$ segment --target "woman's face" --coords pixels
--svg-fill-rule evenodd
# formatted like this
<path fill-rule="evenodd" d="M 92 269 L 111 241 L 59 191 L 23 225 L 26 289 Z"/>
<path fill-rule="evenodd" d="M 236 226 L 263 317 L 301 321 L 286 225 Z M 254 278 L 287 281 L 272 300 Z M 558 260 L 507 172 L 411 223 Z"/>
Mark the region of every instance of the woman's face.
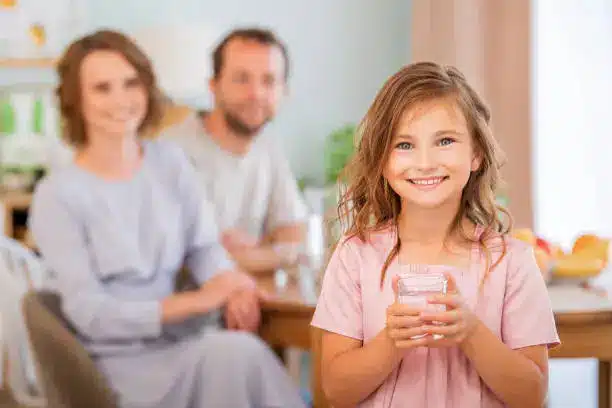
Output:
<path fill-rule="evenodd" d="M 148 94 L 136 70 L 120 53 L 110 50 L 97 50 L 86 56 L 81 65 L 80 72 L 81 98 L 81 106 L 88 140 L 95 138 L 123 138 L 127 136 L 134 136 L 146 115 L 148 106 Z"/>

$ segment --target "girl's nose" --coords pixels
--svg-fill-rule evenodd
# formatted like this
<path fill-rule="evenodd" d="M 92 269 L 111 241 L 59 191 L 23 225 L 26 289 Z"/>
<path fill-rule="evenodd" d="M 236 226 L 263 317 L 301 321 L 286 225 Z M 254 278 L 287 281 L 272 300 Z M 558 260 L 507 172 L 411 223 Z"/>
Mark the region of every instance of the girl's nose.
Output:
<path fill-rule="evenodd" d="M 422 148 L 418 150 L 417 159 L 417 167 L 421 170 L 429 170 L 435 167 L 435 154 L 432 149 L 426 148 Z"/>

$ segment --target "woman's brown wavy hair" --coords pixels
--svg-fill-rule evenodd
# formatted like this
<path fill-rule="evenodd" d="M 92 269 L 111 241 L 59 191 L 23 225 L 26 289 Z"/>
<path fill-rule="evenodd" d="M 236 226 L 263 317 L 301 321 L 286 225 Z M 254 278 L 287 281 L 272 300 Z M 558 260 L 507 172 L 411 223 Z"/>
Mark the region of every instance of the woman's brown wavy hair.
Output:
<path fill-rule="evenodd" d="M 503 159 L 501 150 L 490 129 L 491 116 L 489 108 L 469 84 L 461 72 L 455 68 L 430 62 L 420 62 L 406 66 L 388 79 L 376 97 L 359 126 L 358 133 L 359 140 L 355 154 L 342 175 L 348 186 L 342 193 L 338 208 L 338 214 L 347 238 L 357 237 L 363 241 L 367 240 L 370 233 L 397 225 L 401 207 L 401 200 L 398 194 L 389 187 L 382 173 L 389 158 L 401 118 L 406 111 L 433 100 L 452 101 L 464 115 L 473 140 L 475 152 L 482 160 L 479 170 L 473 171 L 463 191 L 459 209 L 449 229 L 449 235 L 459 233 L 466 241 L 477 242 L 486 255 L 487 267 L 485 277 L 501 260 L 506 252 L 505 234 L 511 229 L 511 217 L 507 210 L 496 204 L 495 193 L 501 182 L 500 169 Z M 401 242 L 397 233 L 397 241 L 388 256 L 381 272 L 381 287 L 390 263 L 399 253 Z M 496 261 L 492 262 L 489 240 L 501 237 L 502 254 Z M 466 219 L 483 228 L 483 233 L 476 239 L 472 231 L 464 231 L 462 221 Z"/>
<path fill-rule="evenodd" d="M 156 84 L 156 79 L 152 64 L 147 56 L 132 40 L 122 33 L 110 30 L 100 30 L 76 40 L 67 49 L 59 61 L 57 69 L 59 80 L 59 84 L 56 91 L 59 101 L 60 110 L 62 118 L 62 136 L 68 144 L 75 148 L 84 147 L 87 143 L 87 137 L 84 118 L 82 112 L 81 94 L 82 95 L 80 70 L 84 59 L 90 54 L 96 51 L 113 51 L 121 55 L 135 68 L 148 96 L 147 113 L 138 129 L 141 135 L 157 126 L 163 116 L 165 104 L 163 96 Z"/>

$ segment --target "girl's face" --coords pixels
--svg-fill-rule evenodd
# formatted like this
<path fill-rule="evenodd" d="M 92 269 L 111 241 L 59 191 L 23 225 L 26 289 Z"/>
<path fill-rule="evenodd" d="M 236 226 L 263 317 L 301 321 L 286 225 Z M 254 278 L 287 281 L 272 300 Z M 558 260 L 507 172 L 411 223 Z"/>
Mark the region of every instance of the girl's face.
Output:
<path fill-rule="evenodd" d="M 454 202 L 459 202 L 463 189 L 467 183 L 471 172 L 477 170 L 481 161 L 474 152 L 473 143 L 466 120 L 459 108 L 452 102 L 435 100 L 417 106 L 404 112 L 393 140 L 392 149 L 383 174 L 393 190 L 402 198 L 402 205 L 415 206 L 425 208 L 435 208 Z"/>
<path fill-rule="evenodd" d="M 82 112 L 84 119 L 87 133 L 89 137 L 116 137 L 121 138 L 127 135 L 136 133 L 147 112 L 147 92 L 140 79 L 137 70 L 120 54 L 113 51 L 94 51 L 83 60 L 80 70 Z"/>

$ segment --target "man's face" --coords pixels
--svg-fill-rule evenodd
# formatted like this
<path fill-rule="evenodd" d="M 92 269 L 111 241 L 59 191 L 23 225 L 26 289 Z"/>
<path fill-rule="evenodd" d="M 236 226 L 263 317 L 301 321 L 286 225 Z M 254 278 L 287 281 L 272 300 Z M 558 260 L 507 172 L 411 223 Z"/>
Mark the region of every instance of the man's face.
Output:
<path fill-rule="evenodd" d="M 218 77 L 211 80 L 210 87 L 215 99 L 215 104 L 223 113 L 230 129 L 238 135 L 248 138 L 252 137 L 258 133 L 266 123 L 274 117 L 285 90 L 285 63 L 282 51 L 278 46 L 262 44 L 257 41 L 239 38 L 235 38 L 228 42 L 223 52 L 223 63 Z"/>

